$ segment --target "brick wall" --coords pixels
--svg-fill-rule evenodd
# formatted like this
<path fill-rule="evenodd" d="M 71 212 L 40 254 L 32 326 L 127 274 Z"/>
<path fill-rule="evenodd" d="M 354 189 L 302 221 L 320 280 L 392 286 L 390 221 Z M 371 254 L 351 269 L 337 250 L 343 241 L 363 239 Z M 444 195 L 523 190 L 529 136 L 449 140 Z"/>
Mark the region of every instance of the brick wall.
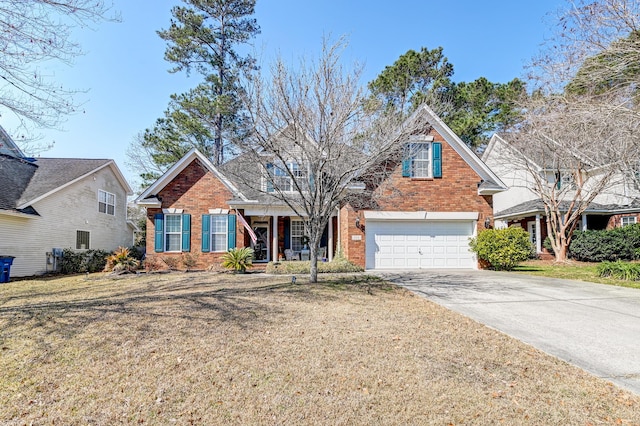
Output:
<path fill-rule="evenodd" d="M 437 132 L 432 131 L 434 142 L 442 142 L 442 178 L 428 179 L 417 179 L 402 177 L 402 167 L 399 163 L 391 175 L 376 191 L 375 198 L 376 210 L 401 211 L 479 212 L 478 231 L 484 229 L 484 219 L 493 215 L 492 196 L 478 196 L 478 185 L 481 179 L 477 174 L 455 150 L 449 146 Z M 341 244 L 347 258 L 364 267 L 365 263 L 365 244 L 366 222 L 362 213 L 355 210 L 350 206 L 341 209 Z M 355 228 L 355 219 L 359 215 L 362 229 Z M 353 239 L 354 235 L 361 235 L 361 240 Z"/>
<path fill-rule="evenodd" d="M 232 198 L 232 194 L 221 181 L 214 176 L 209 170 L 196 159 L 189 165 L 157 195 L 162 202 L 162 208 L 170 208 L 183 209 L 183 213 L 191 214 L 191 251 L 187 253 L 163 253 L 155 254 L 154 247 L 154 238 L 155 234 L 154 217 L 155 213 L 162 213 L 162 209 L 147 209 L 147 257 L 169 259 L 169 263 L 177 265 L 178 269 L 186 269 L 184 262 L 185 257 L 192 257 L 197 261 L 195 267 L 199 269 L 218 266 L 223 253 L 201 253 L 202 214 L 209 214 L 209 209 L 221 208 L 229 209 L 227 201 Z M 238 221 L 236 227 L 236 246 L 243 247 L 245 242 L 244 229 Z M 236 213 L 234 210 L 230 210 L 230 214 Z"/>

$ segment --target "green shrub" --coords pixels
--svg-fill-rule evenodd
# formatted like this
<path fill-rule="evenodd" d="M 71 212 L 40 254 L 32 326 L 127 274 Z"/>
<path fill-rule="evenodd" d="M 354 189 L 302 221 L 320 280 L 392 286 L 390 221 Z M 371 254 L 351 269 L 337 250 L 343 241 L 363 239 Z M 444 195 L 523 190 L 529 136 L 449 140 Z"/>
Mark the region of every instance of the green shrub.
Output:
<path fill-rule="evenodd" d="M 623 262 L 618 260 L 614 262 L 607 261 L 600 263 L 597 267 L 597 271 L 600 277 L 609 277 L 629 281 L 636 281 L 640 280 L 640 264 L 636 263 Z"/>
<path fill-rule="evenodd" d="M 477 254 L 479 259 L 486 261 L 496 270 L 511 270 L 520 262 L 527 260 L 531 253 L 532 248 L 528 233 L 523 229 L 519 227 L 510 227 L 503 229 L 489 229 L 481 231 L 478 236 L 470 240 L 470 244 L 471 250 Z"/>
<path fill-rule="evenodd" d="M 222 267 L 233 270 L 236 272 L 243 273 L 245 272 L 247 268 L 252 266 L 252 264 L 254 253 L 253 249 L 246 247 L 241 248 L 235 248 L 230 250 L 223 255 L 222 260 Z"/>
<path fill-rule="evenodd" d="M 267 265 L 266 272 L 270 274 L 310 274 L 310 261 L 284 261 L 282 262 L 269 262 Z M 336 273 L 359 272 L 363 272 L 362 268 L 354 264 L 343 257 L 339 258 L 335 258 L 330 262 L 318 262 L 318 273 Z"/>
<path fill-rule="evenodd" d="M 580 261 L 597 262 L 623 260 L 632 260 L 637 259 L 640 247 L 640 224 L 639 224 L 608 230 L 596 230 L 576 231 L 573 236 L 569 249 L 571 257 Z"/>
<path fill-rule="evenodd" d="M 107 260 L 106 260 L 110 253 L 104 250 L 97 250 L 75 251 L 71 249 L 63 249 L 63 256 L 60 262 L 60 272 L 64 274 L 84 273 L 87 272 L 91 273 L 103 271 L 105 267 Z"/>

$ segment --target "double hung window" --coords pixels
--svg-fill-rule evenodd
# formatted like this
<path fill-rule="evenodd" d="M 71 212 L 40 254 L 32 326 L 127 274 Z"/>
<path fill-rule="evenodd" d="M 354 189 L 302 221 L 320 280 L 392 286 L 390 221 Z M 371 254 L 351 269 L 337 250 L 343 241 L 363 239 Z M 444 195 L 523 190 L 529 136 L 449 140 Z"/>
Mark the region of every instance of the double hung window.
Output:
<path fill-rule="evenodd" d="M 99 212 L 111 215 L 115 215 L 115 195 L 106 191 L 100 190 L 98 192 L 98 208 Z"/>

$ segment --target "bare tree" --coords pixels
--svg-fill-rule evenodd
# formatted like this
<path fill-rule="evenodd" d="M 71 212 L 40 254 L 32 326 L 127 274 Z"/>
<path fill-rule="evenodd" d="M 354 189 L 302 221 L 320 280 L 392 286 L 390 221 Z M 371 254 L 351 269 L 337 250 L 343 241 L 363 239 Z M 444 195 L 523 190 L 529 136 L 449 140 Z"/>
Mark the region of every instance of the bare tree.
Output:
<path fill-rule="evenodd" d="M 580 225 L 583 213 L 595 202 L 606 204 L 621 204 L 625 202 L 625 187 L 629 182 L 625 164 L 629 158 L 638 158 L 633 135 L 638 129 L 638 121 L 633 119 L 634 114 L 628 110 L 614 112 L 600 105 L 596 106 L 561 96 L 531 99 L 526 114 L 526 124 L 517 132 L 510 133 L 507 137 L 513 149 L 511 156 L 502 162 L 515 170 L 525 170 L 528 177 L 524 179 L 529 188 L 542 203 L 545 209 L 547 232 L 557 261 L 565 261 L 573 233 Z"/>
<path fill-rule="evenodd" d="M 246 169 L 247 164 L 259 172 L 247 178 L 245 171 L 234 173 L 232 167 L 225 169 L 241 184 L 271 198 L 273 202 L 286 205 L 303 220 L 306 234 L 309 238 L 311 266 L 310 282 L 317 282 L 318 248 L 323 231 L 338 208 L 350 200 L 354 193 L 367 190 L 364 182 L 385 171 L 384 163 L 398 150 L 398 141 L 411 130 L 408 125 L 402 126 L 399 115 L 385 114 L 382 105 L 369 102 L 367 94 L 360 83 L 361 67 L 356 64 L 353 69 L 344 68 L 340 61 L 345 42 L 341 40 L 332 45 L 325 41 L 320 59 L 313 61 L 301 60 L 299 69 L 291 69 L 280 59 L 271 67 L 271 81 L 255 76 L 246 89 L 252 132 L 239 148 L 242 152 L 236 160 L 237 170 Z M 412 120 L 412 127 L 420 126 L 416 120 Z"/>
<path fill-rule="evenodd" d="M 530 68 L 531 87 L 535 88 L 534 94 L 523 102 L 524 119 L 510 135 L 522 160 L 516 167 L 525 167 L 533 181 L 533 190 L 543 203 L 547 219 L 547 230 L 558 261 L 565 261 L 573 232 L 578 227 L 582 215 L 592 202 L 606 193 L 618 196 L 617 200 L 622 200 L 625 185 L 638 174 L 640 140 L 638 130 L 640 123 L 637 95 L 640 71 L 640 4 L 635 0 L 568 0 L 566 6 L 558 11 L 555 34 L 546 45 L 541 55 L 533 59 Z M 539 165 L 542 169 L 532 169 L 531 163 Z"/>
<path fill-rule="evenodd" d="M 59 123 L 63 116 L 74 112 L 78 106 L 74 103 L 73 96 L 78 90 L 64 88 L 47 76 L 41 66 L 51 61 L 58 61 L 70 65 L 74 58 L 82 54 L 80 45 L 71 38 L 71 31 L 78 26 L 82 27 L 105 20 L 115 20 L 116 16 L 106 16 L 111 7 L 101 0 L 0 0 L 0 50 L 2 54 L 0 61 L 0 107 L 14 114 L 24 124 L 25 120 L 42 127 L 53 127 Z"/>

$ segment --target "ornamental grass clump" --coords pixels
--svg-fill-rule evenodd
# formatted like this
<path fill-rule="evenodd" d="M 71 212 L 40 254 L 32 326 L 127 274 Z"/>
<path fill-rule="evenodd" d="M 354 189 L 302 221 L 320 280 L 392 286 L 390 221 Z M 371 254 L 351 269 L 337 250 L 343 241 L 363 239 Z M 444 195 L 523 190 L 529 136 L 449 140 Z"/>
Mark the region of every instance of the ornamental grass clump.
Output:
<path fill-rule="evenodd" d="M 238 273 L 245 273 L 247 268 L 252 267 L 252 263 L 254 254 L 254 250 L 248 247 L 242 248 L 235 248 L 230 250 L 223 255 L 222 260 L 222 266 L 226 268 Z"/>

